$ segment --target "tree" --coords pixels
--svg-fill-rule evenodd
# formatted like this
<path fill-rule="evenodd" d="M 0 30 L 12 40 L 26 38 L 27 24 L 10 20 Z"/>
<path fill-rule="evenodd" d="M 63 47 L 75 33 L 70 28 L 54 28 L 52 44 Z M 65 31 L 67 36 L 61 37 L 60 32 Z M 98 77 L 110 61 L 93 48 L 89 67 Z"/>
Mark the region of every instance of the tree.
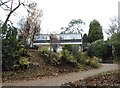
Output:
<path fill-rule="evenodd" d="M 7 28 L 6 35 L 3 39 L 2 37 L 2 62 L 3 60 L 2 65 L 3 70 L 11 70 L 14 66 L 14 65 L 19 63 L 20 53 L 19 55 L 19 50 L 22 46 L 21 47 L 21 43 L 17 38 L 17 28 L 14 27 L 10 25 L 7 25 Z"/>
<path fill-rule="evenodd" d="M 2 0 L 0 2 L 0 7 L 4 9 L 4 10 L 8 12 L 7 17 L 6 16 L 5 21 L 0 23 L 0 28 L 2 28 L 2 34 L 1 32 L 2 38 L 2 45 L 3 43 L 2 48 L 2 57 L 3 63 L 2 61 L 3 70 L 10 70 L 14 68 L 14 65 L 18 64 L 16 65 L 20 64 L 19 61 L 22 56 L 19 51 L 22 47 L 23 49 L 21 42 L 17 37 L 18 35 L 17 36 L 18 32 L 18 29 L 12 25 L 12 21 L 9 23 L 8 24 L 9 19 L 11 16 L 21 5 L 26 6 L 28 5 L 23 1 L 19 0 L 15 1 L 17 0 L 7 0 L 3 2 Z"/>
<path fill-rule="evenodd" d="M 62 27 L 61 30 L 61 34 L 73 34 L 71 33 L 75 34 L 73 33 L 77 34 L 75 33 L 80 34 L 81 38 L 82 43 L 83 42 L 82 38 L 82 34 L 83 30 L 81 27 L 82 25 L 86 25 L 85 24 L 81 19 L 73 19 L 69 22 L 68 27 Z M 81 47 L 82 47 L 82 51 L 83 49 L 83 43 Z"/>
<path fill-rule="evenodd" d="M 83 31 L 80 27 L 84 24 L 86 24 L 80 19 L 75 20 L 77 19 L 75 19 L 73 19 L 69 22 L 68 27 L 62 27 L 61 30 L 61 34 L 65 34 L 76 33 L 81 33 L 81 31 Z"/>
<path fill-rule="evenodd" d="M 87 50 L 88 38 L 87 34 L 85 33 L 82 38 L 83 40 L 83 51 L 86 51 Z"/>
<path fill-rule="evenodd" d="M 15 3 L 15 0 L 5 0 L 4 2 L 1 0 L 0 1 L 0 7 L 4 9 L 4 10 L 8 12 L 8 14 L 4 22 L 3 26 L 5 26 L 9 20 L 10 16 L 22 5 L 24 6 L 25 5 L 24 2 L 23 2 L 19 0 L 18 0 L 18 4 L 17 5 L 13 4 Z"/>
<path fill-rule="evenodd" d="M 88 52 L 87 50 L 88 55 L 92 57 L 92 56 L 96 56 L 100 58 L 104 61 L 106 60 L 110 60 L 110 59 L 112 56 L 112 48 L 111 43 L 110 45 L 108 41 L 103 41 L 103 39 L 98 39 L 100 40 L 97 40 L 91 43 L 88 47 Z"/>
<path fill-rule="evenodd" d="M 120 31 L 119 33 L 114 33 L 111 37 L 109 41 L 111 45 L 112 43 L 112 54 L 115 60 L 120 60 Z"/>
<path fill-rule="evenodd" d="M 108 35 L 111 36 L 116 33 L 119 33 L 120 31 L 120 26 L 117 24 L 119 24 L 118 19 L 119 18 L 115 17 L 110 19 L 111 23 L 111 25 L 109 25 L 109 29 L 106 31 L 104 32 Z"/>
<path fill-rule="evenodd" d="M 29 45 L 30 47 L 30 45 L 33 46 L 34 37 L 35 35 L 40 33 L 41 27 L 40 28 L 41 22 L 41 18 L 43 15 L 42 10 L 37 9 L 37 3 L 31 3 L 33 4 L 29 5 L 28 15 L 26 19 L 26 21 L 23 28 L 22 33 L 24 37 L 24 40 L 27 41 L 29 40 L 27 39 L 31 39 L 28 41 L 30 42 Z M 23 26 L 22 24 L 21 26 Z"/>
<path fill-rule="evenodd" d="M 15 13 L 16 10 L 21 7 L 20 6 L 24 6 L 25 8 L 28 8 L 29 5 L 30 5 L 30 3 L 29 2 L 25 2 L 25 0 L 22 1 L 22 0 L 4 0 L 4 1 L 0 0 L 0 8 L 2 8 L 8 14 L 6 15 L 7 17 L 5 18 L 5 21 L 3 21 L 3 25 L 2 25 L 2 32 L 4 36 L 4 34 L 6 33 L 7 30 L 7 23 L 8 23 L 8 20 L 11 23 L 13 22 L 9 20 L 12 14 Z M 31 4 L 32 4 L 32 3 Z M 27 10 L 28 10 L 28 9 Z"/>
<path fill-rule="evenodd" d="M 92 42 L 98 40 L 99 39 L 103 39 L 103 36 L 102 27 L 99 22 L 99 20 L 98 22 L 95 18 L 94 20 L 90 22 L 89 28 L 88 39 L 91 44 Z"/>
<path fill-rule="evenodd" d="M 112 54 L 115 60 L 116 58 L 116 60 L 120 59 L 120 27 L 119 22 L 117 18 L 118 17 L 115 17 L 109 20 L 111 20 L 111 25 L 109 26 L 110 28 L 105 32 L 110 36 L 109 41 L 109 42 L 112 46 Z"/>
<path fill-rule="evenodd" d="M 49 35 L 50 39 L 50 52 L 52 47 L 53 49 L 54 50 L 52 51 L 57 52 L 58 44 L 56 43 L 59 43 L 59 40 L 55 34 L 51 34 Z"/>

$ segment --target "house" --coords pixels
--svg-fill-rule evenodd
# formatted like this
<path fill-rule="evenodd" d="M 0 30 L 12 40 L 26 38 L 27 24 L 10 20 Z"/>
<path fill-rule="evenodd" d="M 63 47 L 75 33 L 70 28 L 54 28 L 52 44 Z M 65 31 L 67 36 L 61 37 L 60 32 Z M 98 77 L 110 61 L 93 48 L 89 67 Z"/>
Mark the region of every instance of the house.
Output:
<path fill-rule="evenodd" d="M 52 42 L 52 44 L 57 44 L 61 46 L 66 44 L 79 45 L 80 45 L 80 49 L 82 46 L 82 41 L 81 34 L 52 34 L 55 35 L 57 37 L 58 41 L 59 42 Z M 40 34 L 36 36 L 35 35 L 35 40 L 33 42 L 33 46 L 37 46 L 38 47 L 44 45 L 50 45 L 51 41 L 50 38 L 50 34 Z"/>

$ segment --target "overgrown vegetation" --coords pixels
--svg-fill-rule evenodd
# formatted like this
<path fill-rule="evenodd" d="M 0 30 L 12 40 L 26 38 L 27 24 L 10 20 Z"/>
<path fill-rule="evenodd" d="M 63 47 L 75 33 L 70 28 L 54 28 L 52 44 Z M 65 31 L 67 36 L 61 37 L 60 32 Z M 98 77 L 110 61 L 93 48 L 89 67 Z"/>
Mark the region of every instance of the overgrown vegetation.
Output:
<path fill-rule="evenodd" d="M 79 68 L 79 67 L 81 64 L 89 66 L 94 68 L 98 68 L 100 66 L 99 61 L 99 59 L 98 58 L 94 56 L 95 57 L 89 57 L 86 53 L 79 51 L 79 48 L 76 49 L 75 47 L 77 47 L 76 45 L 70 46 L 72 45 L 68 46 L 70 45 L 66 45 L 62 48 L 65 48 L 60 52 L 55 52 L 51 51 L 51 53 L 48 49 L 48 47 L 45 47 L 45 46 L 41 48 L 40 49 L 39 51 L 41 56 L 44 57 L 46 62 L 50 64 L 57 65 L 68 65 L 75 68 Z M 68 47 L 72 47 L 70 51 Z"/>
<path fill-rule="evenodd" d="M 28 57 L 29 57 L 28 52 L 24 47 L 23 45 L 22 47 L 21 39 L 20 41 L 17 37 L 17 28 L 14 27 L 10 25 L 6 25 L 6 26 L 2 28 L 3 35 L 2 36 L 2 45 L 3 43 L 2 48 L 2 62 L 3 60 L 2 65 L 3 71 L 6 70 L 13 70 L 14 68 L 14 71 L 16 67 L 18 68 L 22 66 L 24 69 L 24 65 L 27 65 L 25 66 L 29 65 L 28 62 L 29 64 Z M 26 64 L 24 61 L 22 60 L 26 60 Z"/>
<path fill-rule="evenodd" d="M 87 53 L 90 57 L 95 56 L 101 58 L 102 62 L 104 62 L 108 61 L 113 60 L 112 51 L 112 45 L 107 42 L 109 41 L 104 41 L 101 39 L 102 40 L 98 40 L 91 43 L 88 47 Z"/>

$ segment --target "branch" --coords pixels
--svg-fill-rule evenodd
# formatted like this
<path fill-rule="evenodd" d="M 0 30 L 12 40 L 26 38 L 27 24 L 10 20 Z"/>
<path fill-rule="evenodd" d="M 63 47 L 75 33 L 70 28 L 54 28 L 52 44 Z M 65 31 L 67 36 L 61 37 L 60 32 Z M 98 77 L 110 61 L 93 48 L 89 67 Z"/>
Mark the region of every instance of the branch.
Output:
<path fill-rule="evenodd" d="M 19 0 L 19 3 L 14 9 L 10 11 L 3 25 L 4 27 L 6 25 L 11 15 L 15 10 L 19 8 L 22 3 L 21 4 Z"/>
<path fill-rule="evenodd" d="M 9 2 L 10 0 L 3 2 L 1 1 L 3 0 L 1 0 L 0 7 L 5 4 Z"/>

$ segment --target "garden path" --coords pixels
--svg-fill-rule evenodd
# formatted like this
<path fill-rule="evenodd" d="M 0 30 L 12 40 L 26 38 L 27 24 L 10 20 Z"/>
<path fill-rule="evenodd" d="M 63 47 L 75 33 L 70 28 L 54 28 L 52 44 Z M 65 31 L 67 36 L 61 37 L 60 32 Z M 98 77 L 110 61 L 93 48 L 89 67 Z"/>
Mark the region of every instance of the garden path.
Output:
<path fill-rule="evenodd" d="M 96 75 L 99 73 L 113 70 L 118 69 L 118 65 L 116 64 L 102 64 L 101 68 L 97 69 L 93 69 L 86 71 L 73 72 L 71 73 L 58 76 L 50 77 L 46 77 L 42 79 L 39 79 L 27 81 L 18 81 L 14 83 L 4 83 L 1 85 L 6 86 L 59 86 L 64 83 L 67 82 L 75 81 L 88 77 Z"/>

